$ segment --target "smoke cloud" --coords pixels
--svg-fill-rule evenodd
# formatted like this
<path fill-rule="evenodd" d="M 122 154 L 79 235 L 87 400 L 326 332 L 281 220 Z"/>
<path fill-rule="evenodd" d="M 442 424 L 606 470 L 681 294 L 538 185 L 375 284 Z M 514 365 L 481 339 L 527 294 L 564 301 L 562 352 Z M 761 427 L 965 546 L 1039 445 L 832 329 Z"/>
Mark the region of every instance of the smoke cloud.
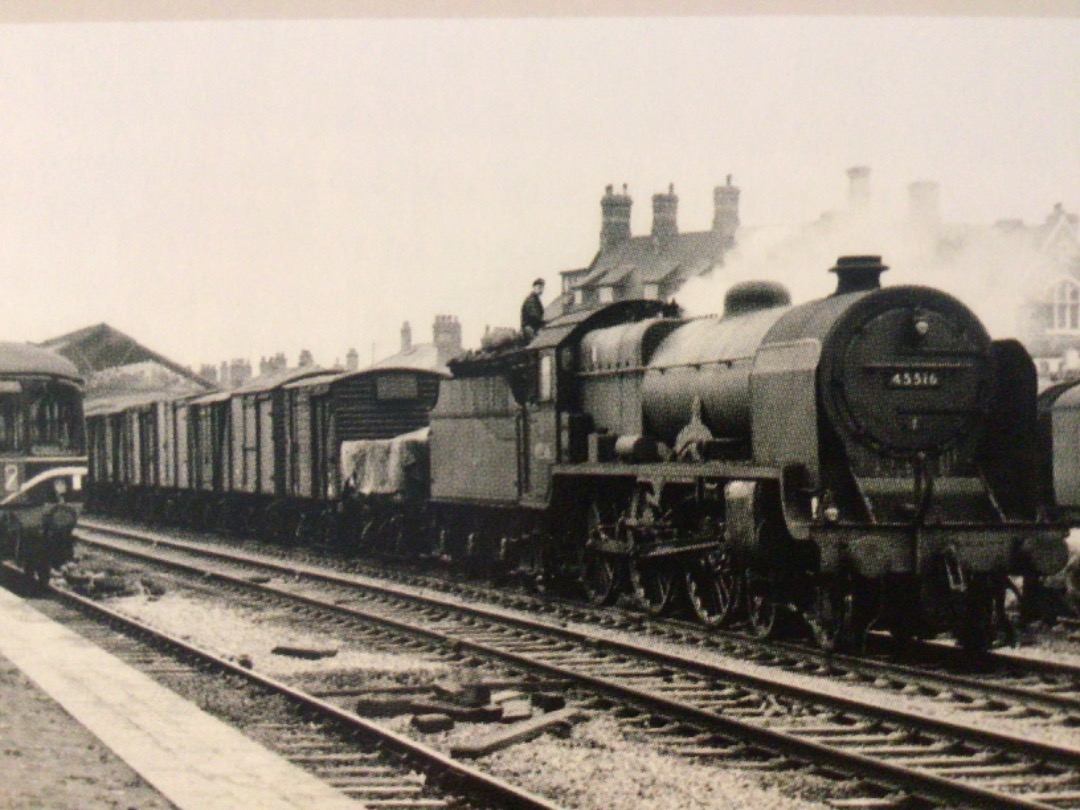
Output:
<path fill-rule="evenodd" d="M 675 297 L 691 316 L 722 313 L 724 295 L 733 284 L 751 280 L 777 281 L 787 287 L 795 304 L 832 294 L 836 284 L 836 276 L 827 272 L 841 255 L 880 255 L 890 269 L 882 278 L 883 285 L 915 284 L 933 287 L 951 293 L 976 312 L 993 338 L 1015 337 L 1025 331 L 1019 320 L 1023 303 L 1044 297 L 1057 276 L 1050 258 L 1039 249 L 1036 231 L 1030 227 L 1005 228 L 989 226 L 947 225 L 934 221 L 900 219 L 879 208 L 867 206 L 866 210 L 827 213 L 814 222 L 801 226 L 767 226 L 743 229 L 737 236 L 737 245 L 710 274 L 687 281 Z"/>

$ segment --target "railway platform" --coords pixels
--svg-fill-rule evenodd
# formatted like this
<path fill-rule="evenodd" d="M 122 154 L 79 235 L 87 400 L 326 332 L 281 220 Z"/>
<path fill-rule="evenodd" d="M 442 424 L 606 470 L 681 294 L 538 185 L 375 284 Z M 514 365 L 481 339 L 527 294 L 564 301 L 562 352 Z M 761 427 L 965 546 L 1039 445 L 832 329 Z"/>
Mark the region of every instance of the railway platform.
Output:
<path fill-rule="evenodd" d="M 272 810 L 363 810 L 364 805 L 342 794 L 253 741 L 46 616 L 12 593 L 0 588 L 0 694 L 19 701 L 0 713 L 0 761 L 5 762 L 5 776 L 0 782 L 0 805 L 7 807 L 71 807 L 79 784 L 97 786 L 89 798 L 102 808 L 178 808 L 182 810 L 233 810 L 244 807 Z M 30 733 L 16 722 L 37 724 L 42 734 Z M 113 754 L 99 750 L 91 735 Z M 41 780 L 41 785 L 25 785 L 23 780 Z M 133 770 L 143 781 L 131 778 Z"/>

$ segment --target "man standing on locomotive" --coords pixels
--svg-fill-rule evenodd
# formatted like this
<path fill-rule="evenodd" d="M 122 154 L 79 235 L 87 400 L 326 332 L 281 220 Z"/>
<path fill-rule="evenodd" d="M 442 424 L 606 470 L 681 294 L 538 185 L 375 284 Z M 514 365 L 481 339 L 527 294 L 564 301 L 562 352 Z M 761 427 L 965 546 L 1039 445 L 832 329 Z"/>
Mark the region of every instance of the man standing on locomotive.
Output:
<path fill-rule="evenodd" d="M 544 324 L 544 309 L 541 298 L 545 285 L 543 278 L 537 278 L 533 283 L 531 292 L 522 304 L 521 311 L 521 332 L 526 343 L 530 341 Z"/>

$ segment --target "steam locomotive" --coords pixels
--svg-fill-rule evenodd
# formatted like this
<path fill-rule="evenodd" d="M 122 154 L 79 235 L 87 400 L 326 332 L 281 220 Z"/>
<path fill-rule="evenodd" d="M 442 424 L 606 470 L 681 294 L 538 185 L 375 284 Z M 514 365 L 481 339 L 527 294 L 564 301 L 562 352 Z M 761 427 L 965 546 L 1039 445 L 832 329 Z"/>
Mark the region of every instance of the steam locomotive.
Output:
<path fill-rule="evenodd" d="M 52 569 L 70 561 L 73 551 L 72 533 L 83 504 L 83 486 L 87 473 L 81 379 L 74 365 L 60 356 L 28 344 L 0 342 L 0 465 L 4 471 L 0 498 L 0 558 L 10 559 L 22 568 L 29 579 L 46 582 Z"/>
<path fill-rule="evenodd" d="M 142 419 L 123 406 L 91 415 L 91 492 L 96 503 L 237 524 L 391 553 L 505 566 L 534 573 L 549 584 L 578 583 L 592 603 L 609 604 L 628 594 L 653 615 L 685 608 L 712 627 L 744 619 L 762 636 L 778 635 L 799 615 L 826 648 L 857 646 L 870 626 L 885 627 L 901 638 L 950 632 L 967 649 L 986 649 L 1006 628 L 1005 598 L 1011 589 L 1024 598 L 1066 563 L 1066 526 L 1039 476 L 1048 464 L 1038 440 L 1035 366 L 1019 342 L 991 340 L 975 315 L 950 295 L 920 286 L 880 287 L 881 257 L 840 257 L 832 296 L 794 307 L 781 285 L 758 282 L 733 286 L 720 317 L 685 318 L 675 305 L 653 300 L 623 301 L 553 319 L 529 342 L 470 353 L 450 364 L 451 378 L 408 369 L 379 369 L 263 383 L 249 407 L 245 391 L 217 395 L 221 412 L 205 441 L 199 400 L 143 404 L 158 416 Z"/>

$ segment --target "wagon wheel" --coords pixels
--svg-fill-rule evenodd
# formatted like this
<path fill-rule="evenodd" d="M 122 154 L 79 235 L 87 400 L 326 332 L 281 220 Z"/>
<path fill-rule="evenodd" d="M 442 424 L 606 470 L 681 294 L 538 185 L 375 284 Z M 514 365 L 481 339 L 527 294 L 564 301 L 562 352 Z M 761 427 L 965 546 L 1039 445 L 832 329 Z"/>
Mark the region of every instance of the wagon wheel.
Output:
<path fill-rule="evenodd" d="M 614 540 L 614 524 L 610 508 L 606 509 L 597 499 L 590 504 L 587 517 L 587 543 L 584 549 L 581 564 L 581 580 L 589 603 L 598 606 L 606 606 L 614 603 L 622 590 L 624 577 L 622 561 L 613 555 L 592 547 L 593 542 L 601 543 L 607 541 Z"/>
<path fill-rule="evenodd" d="M 309 512 L 302 512 L 299 516 L 295 523 L 295 527 L 293 531 L 293 539 L 295 544 L 301 547 L 306 547 L 315 545 L 317 534 L 316 520 Z"/>
<path fill-rule="evenodd" d="M 29 560 L 24 563 L 23 570 L 24 577 L 28 585 L 32 588 L 42 590 L 47 589 L 50 583 L 51 575 L 51 567 L 50 563 L 44 560 L 36 559 L 38 560 Z"/>
<path fill-rule="evenodd" d="M 732 548 L 727 543 L 690 564 L 685 573 L 685 582 L 687 597 L 691 608 L 698 619 L 708 627 L 720 627 L 729 625 L 736 613 L 742 590 Z"/>
<path fill-rule="evenodd" d="M 954 613 L 953 633 L 960 646 L 971 653 L 980 653 L 989 650 L 1007 624 L 1003 608 L 1004 596 L 1004 586 L 989 576 L 972 577 L 965 591 L 957 595 L 957 607 Z"/>

